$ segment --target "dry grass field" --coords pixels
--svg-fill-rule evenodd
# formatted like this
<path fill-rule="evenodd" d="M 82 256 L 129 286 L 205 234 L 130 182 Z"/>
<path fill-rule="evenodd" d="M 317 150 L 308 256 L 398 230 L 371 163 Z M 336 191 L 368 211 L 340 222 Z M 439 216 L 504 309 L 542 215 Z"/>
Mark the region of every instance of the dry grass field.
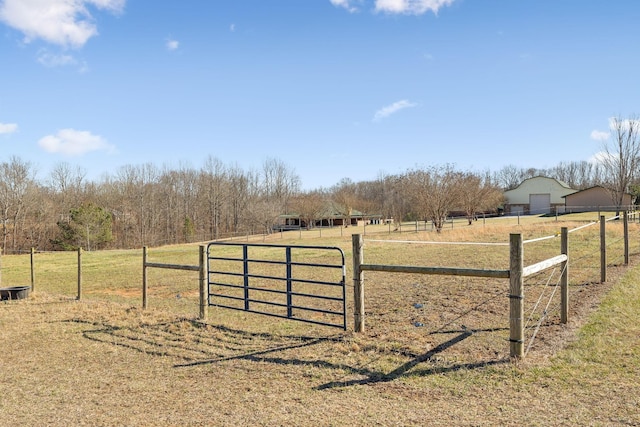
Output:
<path fill-rule="evenodd" d="M 142 250 L 83 253 L 83 299 L 76 301 L 77 254 L 73 253 L 36 253 L 36 287 L 29 299 L 0 303 L 0 426 L 85 425 L 97 426 L 128 425 L 206 426 L 229 425 L 608 425 L 639 425 L 640 318 L 640 227 L 630 223 L 631 266 L 623 266 L 622 224 L 618 221 L 607 222 L 608 281 L 600 284 L 598 224 L 572 232 L 569 238 L 570 270 L 570 317 L 568 325 L 559 324 L 559 294 L 555 292 L 559 271 L 548 271 L 525 281 L 528 356 L 522 361 L 509 360 L 508 280 L 365 272 L 366 330 L 361 334 L 353 333 L 352 300 L 351 232 L 365 233 L 365 263 L 508 269 L 509 233 L 522 233 L 524 240 L 556 235 L 562 226 L 574 229 L 597 219 L 595 215 L 552 218 L 502 218 L 477 222 L 470 226 L 456 223 L 439 235 L 404 224 L 402 233 L 386 226 L 289 232 L 247 241 L 265 243 L 337 246 L 346 254 L 348 331 L 210 306 L 207 323 L 198 322 L 198 285 L 196 272 L 149 269 L 149 309 L 141 310 Z M 2 257 L 2 286 L 28 284 L 30 279 L 28 254 Z M 193 265 L 198 261 L 198 245 L 149 249 L 149 261 Z M 525 243 L 525 265 L 559 254 L 558 237 Z M 310 259 L 323 257 L 310 251 Z"/>

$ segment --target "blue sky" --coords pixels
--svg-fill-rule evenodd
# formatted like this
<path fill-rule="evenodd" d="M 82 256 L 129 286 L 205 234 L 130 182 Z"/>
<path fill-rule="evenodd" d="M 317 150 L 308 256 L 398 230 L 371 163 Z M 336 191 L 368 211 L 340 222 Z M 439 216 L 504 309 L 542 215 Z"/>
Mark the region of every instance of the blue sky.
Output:
<path fill-rule="evenodd" d="M 82 166 L 94 180 L 125 165 L 152 164 L 173 167 L 186 164 L 198 169 L 209 155 L 246 170 L 259 169 L 266 159 L 277 158 L 296 170 L 305 189 L 329 187 L 345 177 L 356 181 L 376 179 L 381 173 L 399 173 L 413 167 L 451 163 L 464 170 L 496 171 L 507 165 L 544 168 L 566 161 L 588 160 L 598 153 L 609 132 L 610 116 L 631 117 L 640 113 L 640 2 L 633 0 L 74 0 L 0 0 L 0 162 L 15 156 L 32 163 L 42 179 L 60 162 Z"/>

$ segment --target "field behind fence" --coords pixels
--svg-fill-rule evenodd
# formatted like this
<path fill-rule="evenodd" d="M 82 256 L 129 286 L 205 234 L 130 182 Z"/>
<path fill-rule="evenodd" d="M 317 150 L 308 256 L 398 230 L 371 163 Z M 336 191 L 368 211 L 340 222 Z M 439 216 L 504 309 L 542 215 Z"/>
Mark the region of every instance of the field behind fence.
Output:
<path fill-rule="evenodd" d="M 441 235 L 427 231 L 391 233 L 384 226 L 367 228 L 363 255 L 366 263 L 508 269 L 510 234 L 522 233 L 526 266 L 558 255 L 560 228 L 579 229 L 569 234 L 570 277 L 570 323 L 561 326 L 557 316 L 558 294 L 552 296 L 558 272 L 552 269 L 525 280 L 524 301 L 527 326 L 525 338 L 531 343 L 526 359 L 512 364 L 509 355 L 509 280 L 365 272 L 366 331 L 362 334 L 210 306 L 207 324 L 198 321 L 198 272 L 148 268 L 149 309 L 142 309 L 142 250 L 82 253 L 83 298 L 77 302 L 77 253 L 34 253 L 36 289 L 28 300 L 0 302 L 0 338 L 3 343 L 0 404 L 0 416 L 14 425 L 363 425 L 638 425 L 640 357 L 637 322 L 640 240 L 637 224 L 629 224 L 632 269 L 623 268 L 622 220 L 606 221 L 608 281 L 600 284 L 599 224 L 591 217 L 549 217 L 509 218 L 445 230 Z M 363 233 L 362 227 L 324 231 L 322 239 L 312 229 L 308 237 L 298 232 L 256 237 L 255 242 L 341 246 L 347 257 L 348 310 L 352 313 L 351 232 Z M 148 262 L 187 265 L 198 264 L 198 244 L 148 249 Z M 2 257 L 2 286 L 30 284 L 29 253 Z M 304 256 L 316 261 L 324 255 L 311 251 Z M 629 271 L 620 281 L 617 277 L 622 270 Z"/>
<path fill-rule="evenodd" d="M 472 366 L 506 360 L 509 354 L 509 279 L 457 277 L 365 272 L 366 333 L 354 338 L 354 345 L 394 357 L 418 358 L 428 350 L 428 359 L 438 366 Z M 600 281 L 600 227 L 594 213 L 556 217 L 505 217 L 476 221 L 470 226 L 460 224 L 439 234 L 426 230 L 395 232 L 386 225 L 367 226 L 365 237 L 365 261 L 369 263 L 489 269 L 509 269 L 509 233 L 521 233 L 523 238 L 525 267 L 560 254 L 559 232 L 561 227 L 569 227 L 569 278 L 570 324 L 596 301 L 607 288 Z M 142 249 L 81 253 L 82 299 L 89 301 L 108 301 L 140 308 L 142 304 Z M 560 272 L 554 268 L 525 280 L 526 347 L 530 354 L 546 354 L 558 346 L 563 337 L 559 317 L 560 296 L 556 289 Z M 148 304 L 150 309 L 166 311 L 189 318 L 197 318 L 199 309 L 198 272 L 150 268 L 148 272 Z M 78 294 L 78 254 L 74 252 L 36 252 L 33 256 L 36 291 L 75 299 Z M 257 242 L 333 246 L 342 247 L 347 259 L 347 309 L 350 317 L 353 312 L 353 283 L 351 234 L 365 232 L 364 227 L 324 229 L 321 238 L 317 230 L 294 231 L 253 238 Z M 323 328 L 211 307 L 208 322 L 248 331 L 282 333 L 321 337 L 336 333 Z M 148 248 L 148 260 L 155 263 L 198 265 L 199 244 Z M 2 256 L 2 286 L 30 285 L 30 254 Z M 606 224 L 606 252 L 608 268 L 614 271 L 624 264 L 623 220 L 608 220 Z M 629 221 L 629 251 L 632 257 L 640 253 L 640 229 L 636 221 Z M 348 327 L 353 329 L 353 318 L 348 317 Z"/>

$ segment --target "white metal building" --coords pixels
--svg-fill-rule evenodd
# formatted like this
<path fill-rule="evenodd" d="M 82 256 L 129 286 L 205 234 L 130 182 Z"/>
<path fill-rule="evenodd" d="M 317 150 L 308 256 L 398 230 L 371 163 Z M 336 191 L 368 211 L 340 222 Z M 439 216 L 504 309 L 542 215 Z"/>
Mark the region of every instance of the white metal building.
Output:
<path fill-rule="evenodd" d="M 548 177 L 539 176 L 524 180 L 519 186 L 511 190 L 505 191 L 505 214 L 510 215 L 533 215 L 546 214 L 564 211 L 565 201 L 564 197 L 577 191 L 571 188 L 564 182 Z"/>

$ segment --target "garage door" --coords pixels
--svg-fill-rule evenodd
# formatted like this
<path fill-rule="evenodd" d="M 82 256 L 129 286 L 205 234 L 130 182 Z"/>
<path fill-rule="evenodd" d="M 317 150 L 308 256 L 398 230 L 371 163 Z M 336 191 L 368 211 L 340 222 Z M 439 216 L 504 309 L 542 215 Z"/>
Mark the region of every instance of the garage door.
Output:
<path fill-rule="evenodd" d="M 550 194 L 530 194 L 530 214 L 537 215 L 550 213 Z"/>

